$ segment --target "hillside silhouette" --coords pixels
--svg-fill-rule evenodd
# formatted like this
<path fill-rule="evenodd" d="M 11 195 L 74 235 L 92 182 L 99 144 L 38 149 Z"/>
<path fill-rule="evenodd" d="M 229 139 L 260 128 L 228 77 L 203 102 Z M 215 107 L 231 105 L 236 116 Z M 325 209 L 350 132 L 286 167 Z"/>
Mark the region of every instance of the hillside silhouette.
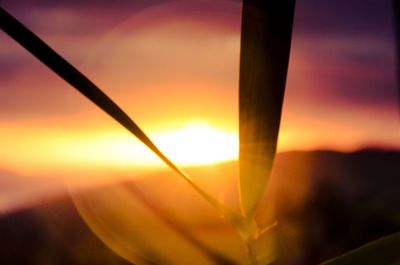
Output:
<path fill-rule="evenodd" d="M 278 249 L 281 253 L 279 264 L 316 264 L 377 238 L 400 230 L 400 196 L 398 192 L 400 181 L 400 152 L 368 149 L 350 153 L 342 153 L 330 151 L 295 152 L 279 153 L 276 161 L 273 176 L 268 190 L 268 194 L 262 203 L 273 201 L 276 210 L 275 215 L 279 223 L 276 228 Z M 5 265 L 67 264 L 72 265 L 90 264 L 95 265 L 109 264 L 118 265 L 129 264 L 106 247 L 91 231 L 80 216 L 68 194 L 63 194 L 50 201 L 4 215 L 0 217 L 0 264 Z M 237 165 L 236 161 L 214 166 L 220 167 L 222 171 L 235 171 Z"/>

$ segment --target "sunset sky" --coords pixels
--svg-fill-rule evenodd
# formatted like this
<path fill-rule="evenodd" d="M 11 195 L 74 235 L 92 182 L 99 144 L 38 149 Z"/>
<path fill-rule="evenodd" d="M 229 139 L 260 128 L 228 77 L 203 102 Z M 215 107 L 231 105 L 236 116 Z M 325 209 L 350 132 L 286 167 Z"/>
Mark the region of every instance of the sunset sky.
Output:
<path fill-rule="evenodd" d="M 122 107 L 144 130 L 166 154 L 179 164 L 200 164 L 237 158 L 239 45 L 240 35 L 240 1 L 190 0 L 183 1 L 129 0 L 60 0 L 0 0 L 0 5 L 22 22 L 86 75 Z M 395 51 L 390 0 L 339 0 L 335 1 L 297 0 L 292 46 L 278 151 L 325 149 L 350 151 L 369 146 L 400 149 L 400 123 L 397 101 L 395 66 Z M 91 171 L 102 169 L 106 172 L 160 163 L 152 154 L 124 129 L 57 76 L 5 34 L 0 31 L 0 168 L 27 175 Z"/>

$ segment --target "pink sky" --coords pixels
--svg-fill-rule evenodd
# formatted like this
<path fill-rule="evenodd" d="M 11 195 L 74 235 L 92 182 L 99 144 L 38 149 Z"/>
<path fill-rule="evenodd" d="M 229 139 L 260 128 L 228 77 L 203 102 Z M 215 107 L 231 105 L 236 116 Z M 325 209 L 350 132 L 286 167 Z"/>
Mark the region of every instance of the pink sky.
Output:
<path fill-rule="evenodd" d="M 30 28 L 110 95 L 150 135 L 178 129 L 192 120 L 204 120 L 213 128 L 229 133 L 237 132 L 237 103 L 240 20 L 240 2 L 236 1 L 150 1 L 40 1 L 2 0 L 1 5 Z M 279 151 L 295 150 L 328 149 L 347 151 L 369 146 L 400 148 L 400 128 L 396 94 L 394 50 L 389 1 L 353 1 L 348 5 L 346 1 L 324 2 L 299 0 L 296 9 L 291 56 L 283 111 Z M 42 167 L 53 160 L 72 158 L 54 155 L 54 149 L 66 139 L 70 149 L 75 150 L 90 153 L 93 146 L 79 147 L 79 143 L 95 138 L 113 140 L 127 137 L 126 132 L 6 35 L 0 32 L 0 90 L 0 137 L 7 140 L 0 144 L 0 167 L 16 170 L 26 161 L 26 165 Z M 40 160 L 33 155 L 41 145 L 45 154 Z M 49 152 L 45 147 L 52 145 Z"/>

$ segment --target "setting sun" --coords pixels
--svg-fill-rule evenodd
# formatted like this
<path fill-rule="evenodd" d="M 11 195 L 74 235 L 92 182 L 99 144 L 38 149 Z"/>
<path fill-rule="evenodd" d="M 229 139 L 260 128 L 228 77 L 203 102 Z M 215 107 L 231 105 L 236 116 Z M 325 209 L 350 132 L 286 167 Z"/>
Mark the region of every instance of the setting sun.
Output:
<path fill-rule="evenodd" d="M 96 264 L 213 265 L 318 264 L 332 265 L 357 264 L 400 264 L 400 209 L 398 188 L 400 184 L 400 125 L 399 121 L 400 71 L 400 0 L 377 1 L 319 1 L 211 0 L 123 0 L 119 1 L 67 0 L 50 1 L 0 0 L 0 235 L 0 264 Z"/>
<path fill-rule="evenodd" d="M 203 121 L 195 121 L 197 120 L 188 122 L 183 128 L 177 130 L 164 133 L 155 138 L 155 141 L 163 152 L 173 161 L 179 164 L 190 165 L 198 165 L 207 164 L 229 160 L 236 159 L 238 155 L 238 139 L 237 134 L 233 133 L 225 132 L 213 128 Z"/>
<path fill-rule="evenodd" d="M 86 176 L 91 172 L 102 172 L 101 174 L 120 171 L 135 172 L 163 166 L 163 162 L 133 136 L 129 132 L 117 127 L 100 129 L 96 127 L 91 130 L 76 129 L 62 130 L 56 127 L 50 128 L 44 128 L 40 125 L 29 127 L 30 134 L 28 138 L 22 129 L 1 128 L 0 135 L 3 139 L 11 139 L 15 136 L 18 141 L 4 142 L 4 152 L 0 152 L 2 159 L 1 163 L 6 164 L 13 170 L 25 175 L 33 174 L 72 175 L 77 174 L 81 176 L 83 171 Z M 182 166 L 204 165 L 238 158 L 238 135 L 233 129 L 214 127 L 201 120 L 192 120 L 180 127 L 161 128 L 149 131 L 149 136 L 164 154 L 175 163 Z"/>

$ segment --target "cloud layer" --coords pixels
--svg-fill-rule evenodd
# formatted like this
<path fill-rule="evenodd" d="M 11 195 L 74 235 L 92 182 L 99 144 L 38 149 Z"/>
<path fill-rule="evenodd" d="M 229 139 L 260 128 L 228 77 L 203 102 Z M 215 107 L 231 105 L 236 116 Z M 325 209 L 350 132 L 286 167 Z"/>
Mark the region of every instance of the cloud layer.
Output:
<path fill-rule="evenodd" d="M 184 119 L 218 117 L 219 121 L 225 120 L 225 126 L 236 130 L 238 63 L 240 28 L 240 1 L 187 0 L 183 1 L 97 1 L 3 0 L 2 5 L 92 79 L 148 128 L 163 122 L 174 123 L 171 117 L 182 114 Z M 280 147 L 284 149 L 304 149 L 328 147 L 346 150 L 369 144 L 400 147 L 398 117 L 391 1 L 387 0 L 324 1 L 310 0 L 298 0 L 296 8 L 291 56 L 284 109 Z M 94 110 L 93 106 L 4 34 L 0 32 L 0 94 L 0 118 L 7 127 L 35 121 L 68 119 L 73 116 L 79 124 L 89 117 L 93 120 L 99 119 L 102 113 L 91 116 Z M 155 101 L 157 107 L 150 107 L 150 101 Z"/>

